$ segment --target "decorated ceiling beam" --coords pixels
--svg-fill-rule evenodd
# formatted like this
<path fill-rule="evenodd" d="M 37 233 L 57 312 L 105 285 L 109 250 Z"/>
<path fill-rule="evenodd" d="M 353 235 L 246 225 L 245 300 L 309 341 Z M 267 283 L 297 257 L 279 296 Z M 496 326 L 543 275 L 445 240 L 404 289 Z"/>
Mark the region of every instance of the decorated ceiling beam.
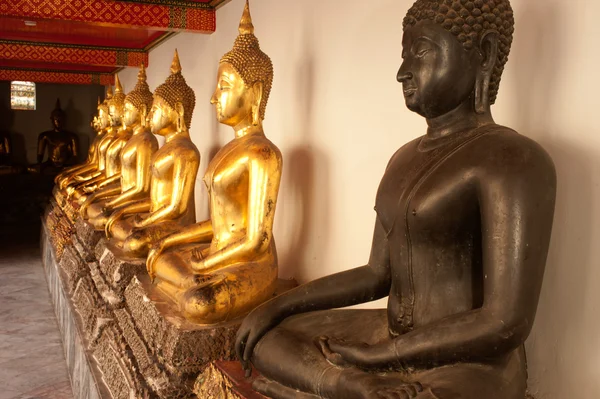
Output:
<path fill-rule="evenodd" d="M 105 86 L 114 84 L 114 75 L 102 73 L 75 73 L 55 71 L 24 70 L 14 69 L 0 69 L 0 81 L 12 81 L 16 80 L 23 81 L 30 81 L 38 83 L 80 84 L 96 84 L 105 85 Z"/>
<path fill-rule="evenodd" d="M 120 67 L 133 66 L 139 67 L 142 62 L 147 68 L 148 64 L 148 52 L 141 50 L 121 49 L 115 48 L 54 44 L 43 44 L 31 42 L 24 42 L 0 40 L 0 59 L 9 60 L 47 62 L 65 64 L 76 64 Z"/>
<path fill-rule="evenodd" d="M 186 6 L 174 5 L 179 2 L 166 0 L 155 3 L 107 0 L 1 0 L 0 5 L 0 14 L 5 16 L 35 19 L 76 21 L 94 24 L 119 26 L 178 31 L 189 31 L 211 33 L 215 31 L 216 27 L 215 9 L 210 4 L 202 2 L 185 2 Z"/>

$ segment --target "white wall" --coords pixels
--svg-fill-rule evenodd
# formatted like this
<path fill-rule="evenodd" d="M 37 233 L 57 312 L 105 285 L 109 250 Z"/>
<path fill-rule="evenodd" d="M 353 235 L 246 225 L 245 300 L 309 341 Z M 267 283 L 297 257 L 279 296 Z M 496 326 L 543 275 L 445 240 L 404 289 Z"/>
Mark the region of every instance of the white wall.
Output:
<path fill-rule="evenodd" d="M 280 275 L 295 277 L 302 282 L 367 262 L 374 219 L 373 207 L 376 190 L 388 159 L 400 145 L 425 132 L 425 121 L 405 108 L 400 86 L 394 79 L 400 63 L 402 19 L 413 0 L 329 1 L 251 0 L 251 8 L 257 34 L 264 51 L 274 60 L 275 80 L 265 122 L 265 132 L 284 154 L 284 174 L 278 203 L 275 233 L 280 257 Z M 536 324 L 528 345 L 531 390 L 538 399 L 600 398 L 600 322 L 599 314 L 600 246 L 592 244 L 600 238 L 600 126 L 592 119 L 596 112 L 596 96 L 600 89 L 596 74 L 599 27 L 595 20 L 600 11 L 600 3 L 595 0 L 512 0 L 517 20 L 516 38 L 494 112 L 497 121 L 537 140 L 551 153 L 558 170 L 559 185 L 554 232 Z M 181 33 L 151 52 L 148 79 L 152 90 L 167 77 L 174 48 L 179 49 L 184 75 L 198 98 L 190 134 L 203 155 L 196 193 L 199 220 L 207 216 L 207 200 L 201 177 L 211 155 L 234 135 L 230 128 L 219 126 L 209 101 L 214 86 L 219 57 L 232 47 L 244 1 L 233 0 L 217 12 L 218 33 L 208 36 Z M 134 86 L 136 71 L 130 68 L 120 75 L 128 90 Z"/>

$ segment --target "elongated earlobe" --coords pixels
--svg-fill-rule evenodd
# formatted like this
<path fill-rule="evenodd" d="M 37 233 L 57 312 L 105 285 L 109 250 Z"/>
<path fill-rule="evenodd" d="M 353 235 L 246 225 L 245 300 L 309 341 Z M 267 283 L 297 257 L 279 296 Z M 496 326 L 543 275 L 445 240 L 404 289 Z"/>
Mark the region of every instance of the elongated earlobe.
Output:
<path fill-rule="evenodd" d="M 178 102 L 176 105 L 176 109 L 178 114 L 177 123 L 177 131 L 181 132 L 183 131 L 187 131 L 187 127 L 185 123 L 184 115 L 184 111 L 183 104 L 182 104 Z"/>
<path fill-rule="evenodd" d="M 140 123 L 142 127 L 146 127 L 147 125 L 147 115 L 148 117 L 147 106 L 144 104 L 143 104 L 140 111 Z"/>
<path fill-rule="evenodd" d="M 495 66 L 497 61 L 498 41 L 498 32 L 494 31 L 490 31 L 483 34 L 480 42 L 480 46 L 482 58 L 481 69 L 476 79 L 475 88 L 475 93 L 474 106 L 476 113 L 481 114 L 486 112 L 490 104 L 490 96 L 489 94 L 491 78 Z"/>
<path fill-rule="evenodd" d="M 485 113 L 488 107 L 489 103 L 489 94 L 490 76 L 487 74 L 483 74 L 476 79 L 475 90 L 475 102 L 474 106 L 476 113 L 481 114 Z"/>
<path fill-rule="evenodd" d="M 255 99 L 254 100 L 254 104 L 252 107 L 252 124 L 257 127 L 261 121 L 261 112 L 260 112 L 262 100 L 263 86 L 262 82 L 256 82 L 253 87 Z"/>

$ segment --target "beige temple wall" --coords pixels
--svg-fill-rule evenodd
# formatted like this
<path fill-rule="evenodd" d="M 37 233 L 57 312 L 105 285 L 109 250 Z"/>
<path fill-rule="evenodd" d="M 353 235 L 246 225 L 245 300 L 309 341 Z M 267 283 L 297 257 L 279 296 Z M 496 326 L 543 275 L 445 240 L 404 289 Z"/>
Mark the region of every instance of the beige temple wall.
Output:
<path fill-rule="evenodd" d="M 284 173 L 279 199 L 275 232 L 280 256 L 281 276 L 296 276 L 301 282 L 363 264 L 368 260 L 374 216 L 373 206 L 377 187 L 389 158 L 400 145 L 425 132 L 425 121 L 405 109 L 400 85 L 394 79 L 400 63 L 401 21 L 412 0 L 301 0 L 251 0 L 252 14 L 262 49 L 272 57 L 275 69 L 274 85 L 265 122 L 265 133 L 284 153 Z M 600 398 L 600 316 L 600 208 L 600 127 L 595 120 L 600 86 L 597 77 L 600 3 L 596 0 L 512 0 L 517 19 L 516 38 L 494 112 L 497 122 L 511 127 L 541 143 L 551 154 L 558 168 L 559 188 L 554 231 L 538 314 L 528 346 L 531 389 L 538 399 Z M 184 76 L 198 95 L 191 134 L 203 157 L 196 189 L 198 218 L 207 217 L 207 198 L 201 178 L 211 155 L 233 136 L 232 129 L 218 125 L 210 101 L 220 56 L 232 47 L 244 0 L 233 0 L 217 12 L 218 32 L 210 36 L 180 34 L 151 52 L 148 79 L 152 90 L 166 79 L 174 48 L 179 48 Z M 132 89 L 137 71 L 131 69 L 120 73 L 126 89 Z"/>

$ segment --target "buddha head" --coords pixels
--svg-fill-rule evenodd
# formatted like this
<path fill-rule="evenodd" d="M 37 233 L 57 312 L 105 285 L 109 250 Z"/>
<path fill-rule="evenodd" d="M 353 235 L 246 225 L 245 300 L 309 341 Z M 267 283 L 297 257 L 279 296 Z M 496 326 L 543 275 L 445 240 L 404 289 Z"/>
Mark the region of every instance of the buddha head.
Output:
<path fill-rule="evenodd" d="M 54 130 L 61 130 L 64 124 L 65 114 L 63 110 L 62 111 L 60 101 L 58 98 L 56 101 L 55 108 L 51 113 L 50 117 Z"/>
<path fill-rule="evenodd" d="M 123 119 L 123 125 L 126 127 L 131 126 L 138 123 L 145 127 L 147 114 L 152 106 L 153 97 L 146 80 L 146 72 L 143 64 L 141 64 L 137 84 L 131 92 L 125 97 L 125 101 Z"/>
<path fill-rule="evenodd" d="M 170 70 L 171 73 L 164 83 L 157 87 L 154 93 L 154 97 L 151 114 L 151 131 L 155 134 L 164 135 L 173 131 L 188 131 L 191 125 L 192 116 L 195 105 L 195 94 L 191 87 L 188 86 L 181 72 L 182 71 L 177 50 L 176 49 Z"/>
<path fill-rule="evenodd" d="M 218 122 L 231 126 L 236 126 L 245 120 L 250 122 L 254 125 L 259 125 L 264 118 L 267 104 L 273 81 L 273 66 L 270 59 L 260 48 L 258 40 L 255 36 L 248 2 L 247 0 L 239 27 L 239 34 L 235 41 L 233 48 L 220 59 L 216 88 L 210 103 L 215 104 Z"/>
<path fill-rule="evenodd" d="M 109 86 L 107 90 L 105 99 L 102 103 L 98 105 L 98 125 L 100 129 L 104 129 L 110 126 L 109 108 L 108 103 L 112 99 L 113 95 L 111 86 Z"/>
<path fill-rule="evenodd" d="M 502 73 L 508 58 L 514 30 L 514 20 L 513 13 L 509 0 L 417 0 L 407 14 L 403 23 L 404 28 L 402 62 L 397 78 L 402 83 L 406 104 L 409 109 L 427 118 L 434 118 L 455 109 L 467 101 L 472 102 L 475 113 L 484 114 L 495 101 Z"/>
<path fill-rule="evenodd" d="M 125 95 L 121 84 L 118 75 L 115 75 L 115 87 L 114 92 L 111 99 L 107 101 L 109 117 L 111 126 L 115 127 L 121 125 L 124 112 Z"/>
<path fill-rule="evenodd" d="M 94 115 L 90 124 L 90 125 L 94 130 L 99 131 L 100 129 L 100 127 L 98 115 L 99 110 L 102 103 L 100 99 L 100 97 L 98 97 L 97 102 L 97 111 L 95 115 Z"/>

